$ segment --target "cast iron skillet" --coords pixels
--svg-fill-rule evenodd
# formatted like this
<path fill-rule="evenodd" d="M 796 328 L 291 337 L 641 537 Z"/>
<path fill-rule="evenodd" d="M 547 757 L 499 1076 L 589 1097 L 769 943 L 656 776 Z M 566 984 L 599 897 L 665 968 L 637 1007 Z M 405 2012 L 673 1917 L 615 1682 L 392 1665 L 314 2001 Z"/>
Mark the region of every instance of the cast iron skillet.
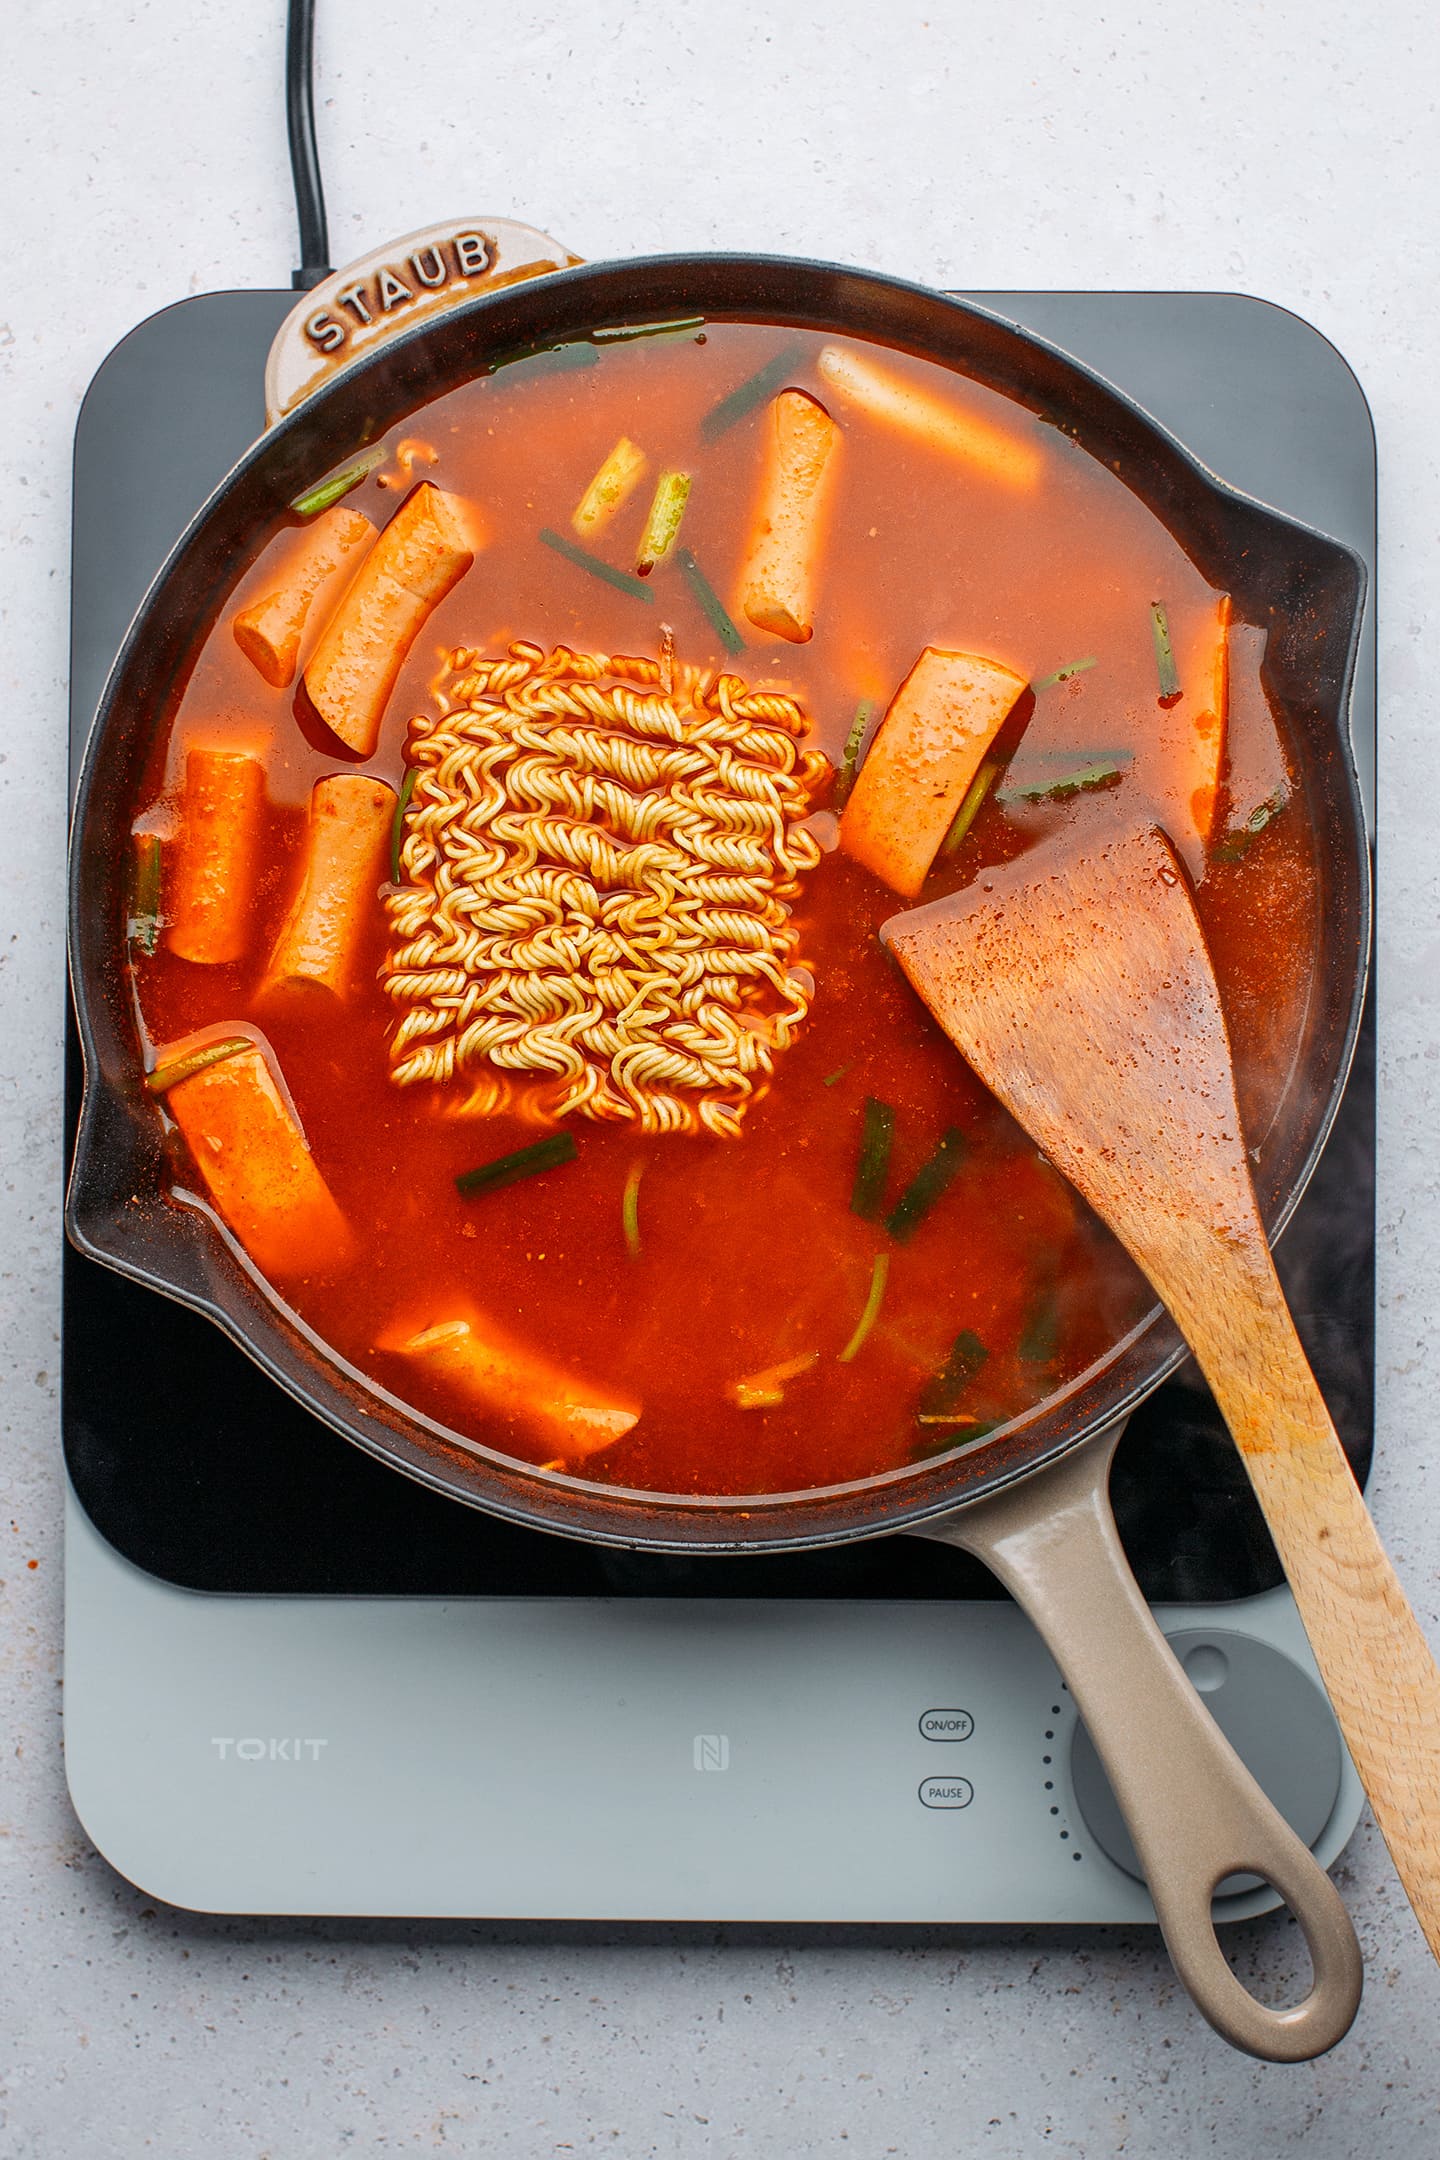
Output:
<path fill-rule="evenodd" d="M 1108 1361 L 1061 1396 L 967 1450 L 851 1487 L 719 1501 L 621 1491 L 534 1470 L 436 1427 L 335 1356 L 268 1290 L 210 1212 L 171 1201 L 159 1116 L 143 1089 L 125 952 L 127 837 L 145 756 L 238 574 L 276 529 L 292 496 L 402 418 L 506 354 L 613 324 L 725 315 L 869 337 L 955 368 L 1015 397 L 1114 467 L 1178 537 L 1212 585 L 1233 593 L 1239 618 L 1268 625 L 1267 679 L 1293 720 L 1302 804 L 1318 838 L 1320 947 L 1293 1114 L 1278 1121 L 1256 1171 L 1261 1205 L 1273 1236 L 1284 1226 L 1317 1160 L 1344 1085 L 1361 1010 L 1369 946 L 1369 869 L 1346 716 L 1365 584 L 1363 564 L 1343 546 L 1227 489 L 1122 393 L 1041 340 L 986 312 L 907 283 L 838 266 L 758 256 L 673 257 L 556 269 L 553 248 L 543 274 L 472 280 L 466 298 L 372 344 L 308 392 L 242 459 L 184 534 L 142 605 L 109 678 L 86 751 L 72 831 L 69 953 L 86 1084 L 65 1219 L 82 1252 L 210 1316 L 285 1389 L 356 1444 L 437 1490 L 525 1525 L 619 1546 L 729 1553 L 804 1547 L 906 1531 L 955 1543 L 983 1558 L 1031 1614 L 1064 1672 L 1125 1812 L 1174 1961 L 1204 2013 L 1233 2043 L 1267 2059 L 1306 2059 L 1344 2035 L 1359 2000 L 1359 1952 L 1334 1888 L 1229 1750 L 1167 1649 L 1124 1562 L 1106 1497 L 1109 1462 L 1127 1414 L 1185 1355 L 1170 1321 L 1155 1310 Z M 1230 1971 L 1211 1925 L 1213 1887 L 1239 1869 L 1270 1880 L 1301 1919 L 1316 1971 L 1312 1994 L 1285 2012 L 1260 2005 Z M 301 304 L 303 318 L 346 283 L 344 272 Z"/>

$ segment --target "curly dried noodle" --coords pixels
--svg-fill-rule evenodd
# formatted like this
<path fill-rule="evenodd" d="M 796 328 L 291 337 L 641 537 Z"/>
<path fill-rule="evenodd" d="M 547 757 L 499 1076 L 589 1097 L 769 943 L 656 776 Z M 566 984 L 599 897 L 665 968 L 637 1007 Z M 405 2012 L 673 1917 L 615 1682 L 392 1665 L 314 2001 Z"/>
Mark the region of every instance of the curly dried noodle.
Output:
<path fill-rule="evenodd" d="M 795 961 L 798 936 L 788 905 L 822 851 L 802 823 L 827 760 L 797 747 L 808 719 L 791 697 L 751 690 L 736 676 L 641 658 L 593 655 L 517 641 L 503 659 L 453 652 L 432 712 L 413 721 L 406 758 L 416 775 L 401 842 L 402 881 L 386 897 L 393 942 L 382 977 L 402 1016 L 391 1040 L 391 1077 L 400 1085 L 470 1079 L 466 1112 L 632 1121 L 646 1132 L 735 1134 L 809 1010 L 814 980 Z"/>

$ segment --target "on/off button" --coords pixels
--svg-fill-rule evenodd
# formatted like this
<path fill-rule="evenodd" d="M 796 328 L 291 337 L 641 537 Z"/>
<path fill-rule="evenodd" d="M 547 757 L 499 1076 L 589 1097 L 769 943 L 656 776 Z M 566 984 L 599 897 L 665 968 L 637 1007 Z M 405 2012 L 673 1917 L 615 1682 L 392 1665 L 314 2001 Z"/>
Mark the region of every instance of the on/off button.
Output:
<path fill-rule="evenodd" d="M 919 1721 L 920 1734 L 927 1740 L 934 1742 L 955 1742 L 967 1740 L 974 1731 L 974 1720 L 966 1710 L 955 1708 L 932 1708 L 923 1713 Z"/>

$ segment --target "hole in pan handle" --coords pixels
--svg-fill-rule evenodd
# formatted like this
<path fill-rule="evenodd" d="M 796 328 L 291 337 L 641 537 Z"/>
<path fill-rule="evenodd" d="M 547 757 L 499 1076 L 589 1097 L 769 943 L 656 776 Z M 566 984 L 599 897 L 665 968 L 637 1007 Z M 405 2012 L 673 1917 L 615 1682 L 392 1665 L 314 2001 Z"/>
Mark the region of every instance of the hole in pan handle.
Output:
<path fill-rule="evenodd" d="M 1217 1727 L 1167 1645 L 1128 1567 L 1107 1499 L 1110 1464 L 1122 1427 L 1116 1425 L 1013 1484 L 925 1527 L 924 1534 L 958 1546 L 984 1561 L 1015 1596 L 1055 1657 L 1090 1732 L 1140 1858 L 1175 1970 L 1203 2015 L 1230 2044 L 1263 2060 L 1294 2063 L 1320 2055 L 1344 2037 L 1358 2009 L 1362 1984 L 1360 1949 L 1340 1896 L 1317 1860 L 1264 1794 Z M 1248 1870 L 1277 1889 L 1303 1929 L 1314 1971 L 1311 1991 L 1300 2003 L 1278 2010 L 1256 2000 L 1232 1971 L 1215 1932 L 1211 1896 L 1225 1877 Z"/>
<path fill-rule="evenodd" d="M 582 259 L 540 230 L 506 218 L 450 218 L 386 243 L 331 274 L 304 294 L 276 331 L 265 369 L 266 426 L 272 425 L 353 362 L 389 338 L 490 291 L 579 264 Z"/>

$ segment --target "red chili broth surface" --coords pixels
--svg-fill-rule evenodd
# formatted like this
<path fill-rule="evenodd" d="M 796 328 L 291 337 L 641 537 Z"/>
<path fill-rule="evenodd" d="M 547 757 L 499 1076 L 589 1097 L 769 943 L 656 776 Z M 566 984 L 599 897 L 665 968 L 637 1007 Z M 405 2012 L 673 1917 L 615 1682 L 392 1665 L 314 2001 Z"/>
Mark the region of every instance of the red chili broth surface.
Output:
<path fill-rule="evenodd" d="M 1077 768 L 1105 752 L 1130 752 L 1117 784 L 1057 804 L 989 800 L 959 850 L 932 872 L 923 901 L 1071 828 L 1156 816 L 1190 862 L 1235 1041 L 1242 1108 L 1252 1139 L 1279 1121 L 1310 994 L 1317 879 L 1299 806 L 1273 812 L 1291 762 L 1258 677 L 1263 635 L 1240 626 L 1233 639 L 1228 773 L 1208 864 L 1187 818 L 1188 777 L 1177 751 L 1196 692 L 1161 706 L 1149 605 L 1163 598 L 1176 644 L 1218 599 L 1173 538 L 1113 474 L 1020 406 L 925 362 L 885 353 L 883 362 L 1039 448 L 1043 479 L 1026 494 L 894 434 L 825 391 L 813 366 L 821 336 L 723 323 L 696 337 L 614 345 L 591 367 L 515 364 L 445 396 L 395 432 L 439 453 L 413 472 L 478 505 L 489 542 L 426 626 L 400 675 L 373 759 L 358 766 L 297 723 L 295 690 L 270 690 L 233 643 L 231 615 L 265 589 L 295 538 L 287 527 L 240 580 L 198 659 L 167 741 L 159 742 L 137 816 L 169 843 L 188 743 L 263 746 L 269 779 L 265 862 L 246 961 L 222 967 L 133 953 L 146 1054 L 199 1028 L 258 1024 L 268 1038 L 322 1174 L 364 1246 L 352 1268 L 279 1286 L 287 1302 L 348 1361 L 441 1424 L 537 1464 L 555 1451 L 520 1425 L 488 1420 L 377 1341 L 478 1311 L 606 1392 L 644 1404 L 635 1429 L 576 1473 L 633 1488 L 693 1495 L 791 1491 L 885 1474 L 1023 1412 L 1104 1356 L 1154 1301 L 1126 1256 L 969 1072 L 885 955 L 875 932 L 906 903 L 840 853 L 827 853 L 796 902 L 801 962 L 818 984 L 808 1020 L 736 1140 L 659 1136 L 575 1117 L 576 1161 L 472 1201 L 456 1192 L 456 1176 L 537 1138 L 535 1125 L 452 1115 L 466 1087 L 396 1086 L 386 1074 L 393 1010 L 373 979 L 387 946 L 378 898 L 361 991 L 345 1009 L 261 1019 L 250 1001 L 293 887 L 306 798 L 318 777 L 355 768 L 400 785 L 407 728 L 454 647 L 499 654 L 512 639 L 655 656 L 662 622 L 673 624 L 680 657 L 794 693 L 813 719 L 811 740 L 837 764 L 860 699 L 881 713 L 925 644 L 994 656 L 1035 684 L 1082 657 L 1096 665 L 1038 690 L 1010 777 Z M 811 643 L 794 647 L 742 623 L 747 649 L 729 660 L 673 560 L 655 570 L 650 604 L 614 590 L 539 542 L 542 525 L 571 537 L 570 513 L 620 434 L 647 450 L 650 472 L 593 550 L 628 571 L 656 473 L 671 465 L 695 474 L 681 537 L 730 606 L 753 504 L 765 403 L 708 445 L 698 423 L 724 394 L 783 349 L 796 357 L 786 381 L 822 398 L 844 429 Z M 849 1211 L 867 1096 L 895 1110 L 886 1210 L 952 1127 L 966 1142 L 959 1174 L 907 1242 Z M 923 1393 L 963 1331 L 986 1353 L 955 1409 L 969 1426 L 919 1423 Z M 816 1352 L 777 1408 L 738 1409 L 730 1394 L 737 1379 Z M 410 484 L 392 461 L 346 499 L 381 524 Z M 843 1363 L 882 1253 L 890 1261 L 883 1303 L 863 1347 Z M 621 1195 L 639 1164 L 639 1258 L 626 1249 Z M 301 667 L 333 600 L 313 609 Z"/>

